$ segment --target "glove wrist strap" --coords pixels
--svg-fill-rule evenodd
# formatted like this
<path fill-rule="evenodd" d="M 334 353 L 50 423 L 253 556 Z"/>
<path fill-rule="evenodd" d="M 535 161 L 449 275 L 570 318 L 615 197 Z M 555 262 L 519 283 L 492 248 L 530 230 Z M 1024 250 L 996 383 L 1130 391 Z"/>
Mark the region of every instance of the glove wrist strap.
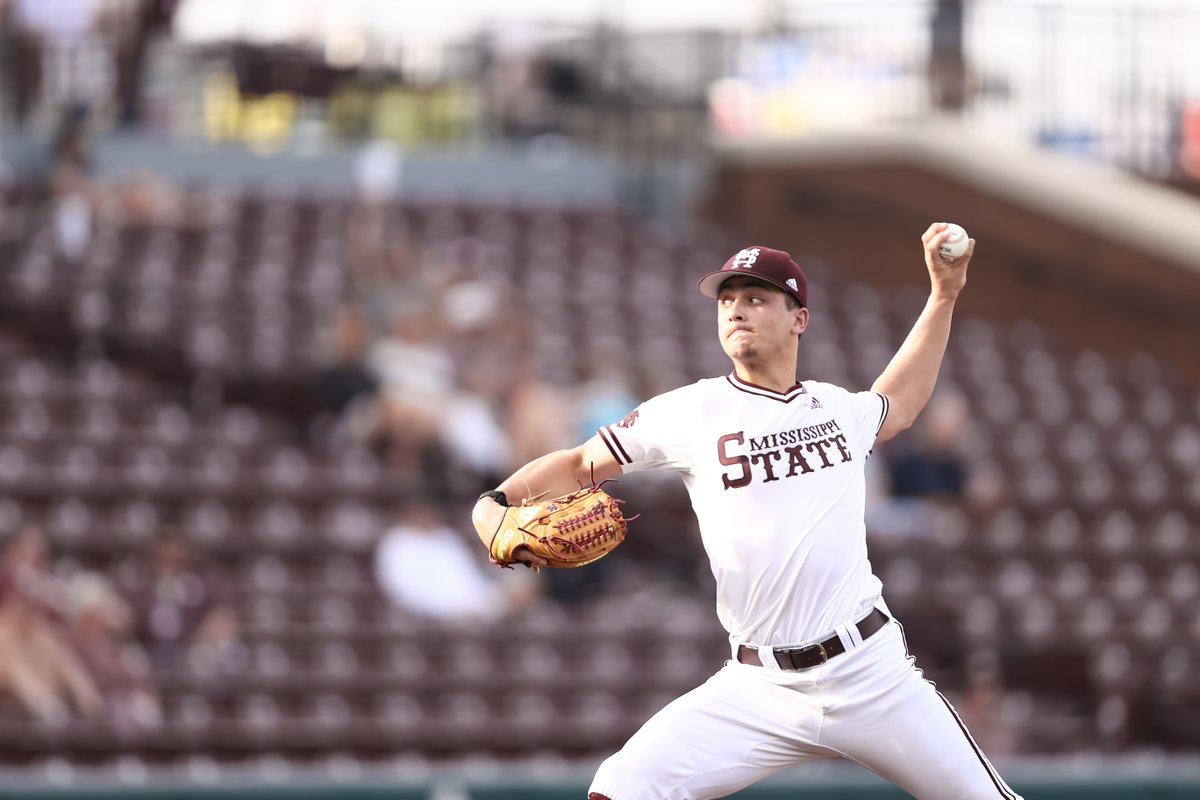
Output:
<path fill-rule="evenodd" d="M 504 507 L 510 507 L 510 504 L 506 495 L 501 491 L 497 489 L 483 492 L 479 497 L 480 500 L 486 497 L 492 498 L 495 502 Z"/>

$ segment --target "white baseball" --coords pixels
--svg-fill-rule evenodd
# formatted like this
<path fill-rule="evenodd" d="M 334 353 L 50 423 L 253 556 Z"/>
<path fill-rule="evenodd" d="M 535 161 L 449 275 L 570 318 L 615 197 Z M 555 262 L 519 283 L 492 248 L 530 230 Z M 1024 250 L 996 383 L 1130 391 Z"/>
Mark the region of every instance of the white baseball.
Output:
<path fill-rule="evenodd" d="M 945 230 L 948 236 L 939 247 L 939 252 L 946 260 L 954 260 L 966 253 L 970 238 L 964 228 L 956 224 L 950 223 Z"/>

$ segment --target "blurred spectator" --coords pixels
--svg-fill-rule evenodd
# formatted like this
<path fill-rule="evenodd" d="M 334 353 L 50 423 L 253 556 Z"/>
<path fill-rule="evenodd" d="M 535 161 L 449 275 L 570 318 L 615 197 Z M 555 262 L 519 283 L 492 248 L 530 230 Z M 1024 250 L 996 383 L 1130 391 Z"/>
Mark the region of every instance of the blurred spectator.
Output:
<path fill-rule="evenodd" d="M 574 421 L 574 407 L 566 391 L 551 384 L 542 377 L 535 361 L 531 356 L 526 355 L 513 365 L 514 379 L 507 403 L 506 427 L 512 451 L 512 463 L 523 464 L 545 453 L 574 446 L 577 442 Z"/>
<path fill-rule="evenodd" d="M 370 142 L 361 149 L 355 163 L 356 192 L 348 219 L 346 232 L 347 258 L 352 286 L 351 300 L 363 312 L 369 334 L 373 336 L 393 325 L 397 309 L 407 304 L 414 308 L 425 302 L 433 302 L 432 271 L 420 269 L 419 258 L 410 248 L 406 229 L 392 212 L 394 197 L 400 186 L 402 156 L 399 150 L 384 142 Z"/>
<path fill-rule="evenodd" d="M 964 46 L 964 0 L 936 0 L 931 22 L 930 51 L 928 68 L 932 98 L 936 108 L 952 112 L 961 112 L 966 102 L 967 67 Z"/>
<path fill-rule="evenodd" d="M 352 302 L 363 311 L 369 332 L 374 336 L 386 330 L 393 324 L 397 308 L 416 306 L 420 302 L 432 302 L 433 292 L 418 268 L 418 257 L 390 229 L 385 206 L 373 203 L 359 197 L 351 210 L 346 238 L 348 263 L 353 287 Z"/>
<path fill-rule="evenodd" d="M 104 711 L 104 700 L 82 661 L 70 642 L 66 625 L 67 597 L 63 584 L 50 570 L 44 537 L 37 528 L 25 528 L 8 544 L 0 561 L 0 669 L 0 691 L 9 694 L 35 719 L 44 723 L 60 723 L 72 718 L 72 709 L 86 717 L 97 717 Z"/>
<path fill-rule="evenodd" d="M 10 198 L 8 196 L 16 181 L 12 168 L 3 152 L 2 143 L 0 143 L 0 194 L 6 203 Z"/>
<path fill-rule="evenodd" d="M 379 586 L 395 606 L 426 617 L 448 620 L 489 619 L 499 618 L 530 601 L 537 589 L 527 576 L 517 572 L 507 572 L 503 575 L 486 573 L 478 558 L 478 550 L 469 545 L 462 535 L 447 523 L 442 512 L 434 506 L 417 500 L 412 504 L 396 523 L 382 538 L 375 553 L 375 575 Z"/>
<path fill-rule="evenodd" d="M 968 410 L 965 399 L 961 395 L 943 391 L 933 399 L 920 420 L 912 448 L 891 462 L 891 483 L 893 496 L 903 498 L 929 498 L 956 501 L 964 495 L 965 471 L 958 448 L 966 427 Z"/>
<path fill-rule="evenodd" d="M 87 108 L 80 106 L 72 106 L 66 110 L 52 142 L 46 177 L 47 212 L 51 215 L 56 247 L 60 255 L 76 261 L 83 255 L 91 238 L 94 188 L 90 176 L 92 165 L 92 145 Z"/>
<path fill-rule="evenodd" d="M 489 63 L 485 86 L 487 101 L 493 119 L 498 120 L 501 134 L 512 139 L 523 140 L 553 131 L 555 127 L 555 113 L 554 100 L 546 84 L 545 67 L 540 58 L 531 53 L 509 52 L 498 56 Z"/>
<path fill-rule="evenodd" d="M 456 390 L 443 422 L 442 440 L 454 460 L 482 477 L 486 488 L 492 488 L 514 466 L 507 408 L 518 379 L 519 366 L 528 359 L 528 332 L 523 322 L 524 314 L 506 286 L 480 276 L 482 256 L 470 246 L 469 240 L 462 240 L 459 254 L 469 266 L 461 266 L 459 273 L 441 287 L 441 317 L 445 322 L 444 345 L 452 360 L 459 365 Z M 553 425 L 554 419 L 546 419 L 546 424 Z"/>
<path fill-rule="evenodd" d="M 450 269 L 461 270 L 439 287 L 439 314 L 444 324 L 443 337 L 446 347 L 456 361 L 481 352 L 488 357 L 509 358 L 512 354 L 512 339 L 519 334 L 514 330 L 508 312 L 513 301 L 506 294 L 505 287 L 469 274 L 464 268 L 456 265 Z"/>
<path fill-rule="evenodd" d="M 374 342 L 367 352 L 367 365 L 381 385 L 382 399 L 393 462 L 401 466 L 412 466 L 437 445 L 445 408 L 454 390 L 454 365 L 442 346 L 439 336 L 440 326 L 430 308 L 402 307 L 395 311 L 392 327 L 388 335 Z"/>
<path fill-rule="evenodd" d="M 147 564 L 130 574 L 128 585 L 123 587 L 134 614 L 134 631 L 138 640 L 145 648 L 155 669 L 178 669 L 186 662 L 203 671 L 223 668 L 237 650 L 238 626 L 223 585 L 212 572 L 194 561 L 188 541 L 177 532 L 167 531 L 152 543 Z"/>
<path fill-rule="evenodd" d="M 13 183 L 12 171 L 0 147 L 0 258 L 11 259 L 13 253 L 25 242 L 21 229 L 20 220 L 23 215 L 17 210 L 14 195 L 12 191 Z"/>
<path fill-rule="evenodd" d="M 325 418 L 318 423 L 331 426 L 335 435 L 360 444 L 369 442 L 376 436 L 381 422 L 378 403 L 379 380 L 367 368 L 364 360 L 367 332 L 363 314 L 355 305 L 345 305 L 337 312 L 331 331 L 331 354 L 327 362 L 320 367 L 314 379 L 313 390 L 319 412 Z"/>
<path fill-rule="evenodd" d="M 587 374 L 584 382 L 577 388 L 577 396 L 581 399 L 577 408 L 577 436 L 579 441 L 585 441 L 595 434 L 599 428 L 621 419 L 638 405 L 639 400 L 629 385 L 629 369 L 617 356 L 599 354 L 586 363 Z"/>
<path fill-rule="evenodd" d="M 1195 181 L 1200 181 L 1200 101 L 1193 100 L 1182 104 L 1179 114 L 1178 126 L 1179 130 L 1178 136 L 1179 142 L 1178 146 L 1180 167 L 1186 176 Z"/>
<path fill-rule="evenodd" d="M 330 368 L 322 379 L 349 392 L 351 382 L 359 389 L 365 389 L 364 375 L 378 386 L 378 402 L 357 421 L 360 441 L 367 439 L 386 444 L 391 462 L 398 467 L 420 467 L 433 497 L 454 501 L 456 490 L 477 494 L 482 485 L 490 485 L 511 467 L 511 445 L 502 420 L 514 376 L 509 366 L 519 358 L 525 328 L 505 298 L 504 288 L 478 277 L 472 265 L 478 253 L 469 239 L 456 240 L 457 248 L 429 249 L 412 255 L 402 248 L 391 253 L 384 244 L 379 226 L 381 212 L 365 193 L 359 198 L 351 228 L 363 312 L 354 322 L 353 336 L 365 336 L 372 316 L 388 305 L 389 331 L 369 344 L 360 366 Z"/>
<path fill-rule="evenodd" d="M 499 409 L 507 376 L 507 364 L 476 357 L 463 366 L 459 373 L 459 385 L 444 407 L 441 419 L 440 440 L 453 466 L 480 477 L 483 487 L 471 487 L 474 495 L 486 488 L 494 487 L 512 468 L 511 445 L 507 434 L 499 420 Z"/>
<path fill-rule="evenodd" d="M 106 704 L 109 718 L 121 729 L 143 729 L 156 726 L 161 719 L 161 711 L 156 693 L 148 678 L 148 665 L 144 652 L 131 640 L 132 610 L 103 576 L 93 573 L 82 573 L 73 577 L 68 586 L 68 593 L 74 644 Z"/>
<path fill-rule="evenodd" d="M 98 105 L 111 96 L 114 80 L 114 64 L 100 30 L 99 19 L 100 5 L 86 0 L 12 0 L 11 15 L 17 45 L 15 97 L 17 117 L 23 121 L 43 108 L 52 114 L 62 107 L 77 104 Z"/>
<path fill-rule="evenodd" d="M 965 492 L 966 474 L 958 446 L 966 429 L 968 409 L 965 399 L 959 394 L 943 390 L 934 396 L 918 421 L 911 437 L 896 444 L 900 447 L 908 446 L 891 457 L 888 464 L 889 491 L 887 497 L 875 499 L 868 507 L 868 528 L 874 536 L 925 537 L 934 525 L 934 515 L 941 506 L 962 502 Z M 868 477 L 877 486 L 881 475 L 875 469 Z"/>
<path fill-rule="evenodd" d="M 157 175 L 147 170 L 139 170 L 113 186 L 115 201 L 114 205 L 121 217 L 117 222 L 124 225 L 139 226 L 163 225 L 181 228 L 197 225 L 196 215 L 188 213 L 186 196 L 179 188 Z"/>
<path fill-rule="evenodd" d="M 387 334 L 375 341 L 368 350 L 367 364 L 388 391 L 397 391 L 408 404 L 426 406 L 426 413 L 432 413 L 437 404 L 448 396 L 453 388 L 455 366 L 445 352 L 441 342 L 441 324 L 431 308 L 404 304 L 394 310 L 391 327 Z"/>
<path fill-rule="evenodd" d="M 182 0 L 134 0 L 132 8 L 128 10 L 119 38 L 117 64 L 117 98 L 119 102 L 118 117 L 120 123 L 129 126 L 136 126 L 141 118 L 142 78 L 147 54 L 156 41 L 170 34 L 175 17 Z"/>

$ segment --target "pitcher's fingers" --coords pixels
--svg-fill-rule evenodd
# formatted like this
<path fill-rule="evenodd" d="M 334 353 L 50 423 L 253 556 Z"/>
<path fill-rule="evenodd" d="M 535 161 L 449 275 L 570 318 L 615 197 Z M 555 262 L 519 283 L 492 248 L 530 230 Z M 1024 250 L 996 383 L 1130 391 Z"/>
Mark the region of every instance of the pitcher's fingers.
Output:
<path fill-rule="evenodd" d="M 932 223 L 922 236 L 922 240 L 923 244 L 929 244 L 933 237 L 940 232 L 945 230 L 949 223 L 940 222 Z"/>

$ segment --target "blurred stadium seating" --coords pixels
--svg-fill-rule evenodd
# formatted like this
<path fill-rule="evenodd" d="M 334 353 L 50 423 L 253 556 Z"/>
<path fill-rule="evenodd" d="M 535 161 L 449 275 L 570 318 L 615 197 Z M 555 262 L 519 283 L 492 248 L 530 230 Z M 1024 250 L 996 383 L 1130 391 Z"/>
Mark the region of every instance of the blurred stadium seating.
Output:
<path fill-rule="evenodd" d="M 94 250 L 78 265 L 58 259 L 35 230 L 6 277 L 0 468 L 5 531 L 33 521 L 43 525 L 60 555 L 89 567 L 118 571 L 161 526 L 176 525 L 234 579 L 247 652 L 243 665 L 220 680 L 183 670 L 155 676 L 165 700 L 165 727 L 129 740 L 98 724 L 52 730 L 9 718 L 0 727 L 6 761 L 19 764 L 54 755 L 89 763 L 135 752 L 153 762 L 204 755 L 233 760 L 273 754 L 315 759 L 335 748 L 367 759 L 403 751 L 439 759 L 467 750 L 588 756 L 617 747 L 655 707 L 699 682 L 725 655 L 702 593 L 671 606 L 610 598 L 574 613 L 544 608 L 526 624 L 542 635 L 514 639 L 504 628 L 446 626 L 391 611 L 371 582 L 370 549 L 414 476 L 386 468 L 370 451 L 301 446 L 269 395 L 194 413 L 185 398 L 190 377 L 212 370 L 226 380 L 295 381 L 314 369 L 316 322 L 343 300 L 347 279 L 338 260 L 345 201 L 196 191 L 214 223 L 199 232 L 176 228 L 100 230 Z M 1188 746 L 1200 700 L 1190 669 L 1200 655 L 1200 630 L 1189 619 L 1200 592 L 1197 544 L 1188 533 L 1200 514 L 1198 396 L 1149 355 L 1124 364 L 1063 348 L 1032 322 L 1011 330 L 968 317 L 953 339 L 943 381 L 961 387 L 979 413 L 966 445 L 972 468 L 995 473 L 1009 493 L 997 510 L 951 515 L 928 541 L 873 542 L 873 559 L 921 662 L 938 681 L 960 690 L 973 651 L 999 650 L 1008 686 L 1029 700 L 1015 703 L 1023 746 L 1041 754 L 1101 746 Z M 687 240 L 665 250 L 653 233 L 618 213 L 579 219 L 552 209 L 429 207 L 407 200 L 388 211 L 417 246 L 494 249 L 491 277 L 526 289 L 541 315 L 543 359 L 567 381 L 579 380 L 599 321 L 642 384 L 700 373 L 712 362 L 707 313 L 695 316 L 686 291 L 692 276 L 719 253 Z M 815 370 L 843 369 L 832 377 L 863 386 L 908 326 L 914 309 L 842 278 L 834 265 L 812 264 L 809 272 L 822 323 L 807 346 Z M 169 311 L 140 318 L 145 292 L 170 298 Z M 107 305 L 101 325 L 89 326 L 76 312 L 94 302 Z M 83 343 L 97 337 L 114 358 L 78 357 Z M 660 621 L 678 642 L 663 662 Z M 195 345 L 206 325 L 215 333 L 211 351 Z M 206 276 L 219 273 L 225 291 L 204 291 Z M 1050 428 L 1060 430 L 1061 452 L 1047 450 Z M 547 691 L 529 694 L 531 678 Z"/>
<path fill-rule="evenodd" d="M 240 632 L 238 648 L 218 666 L 186 660 L 151 673 L 164 712 L 160 723 L 135 730 L 104 720 L 39 723 L 0 697 L 0 767 L 50 777 L 64 770 L 177 770 L 200 781 L 241 769 L 319 769 L 335 777 L 398 762 L 412 774 L 468 760 L 587 765 L 615 750 L 655 710 L 705 679 L 728 657 L 728 644 L 711 613 L 711 589 L 679 486 L 620 486 L 632 505 L 662 507 L 611 560 L 618 584 L 568 603 L 549 590 L 522 613 L 519 636 L 503 621 L 439 622 L 391 606 L 374 581 L 373 555 L 381 535 L 414 496 L 432 494 L 464 529 L 470 502 L 488 477 L 448 460 L 405 459 L 321 426 L 313 376 L 326 363 L 328 327 L 341 308 L 360 300 L 352 252 L 357 199 L 351 191 L 179 179 L 162 182 L 186 213 L 145 217 L 97 214 L 85 252 L 64 256 L 42 186 L 19 175 L 4 188 L 0 278 L 0 543 L 29 524 L 46 532 L 60 572 L 93 570 L 116 578 L 139 569 L 150 541 L 175 529 L 229 582 Z M 1055 319 L 1006 320 L 969 312 L 958 319 L 940 382 L 964 394 L 973 416 L 960 448 L 970 471 L 988 481 L 987 499 L 942 508 L 923 537 L 871 536 L 871 560 L 925 674 L 955 697 L 967 699 L 981 663 L 993 669 L 1002 692 L 991 713 L 1013 745 L 1003 756 L 1197 754 L 1200 742 L 1200 457 L 1200 398 L 1194 376 L 1176 368 L 1180 353 L 1126 355 L 1085 347 Z M 404 192 L 381 206 L 382 230 L 406 250 L 507 289 L 536 365 L 550 386 L 579 387 L 597 362 L 617 363 L 639 397 L 727 369 L 694 279 L 744 243 L 726 219 L 663 227 L 614 202 L 587 208 L 515 198 L 429 196 Z M 834 258 L 806 260 L 815 324 L 802 345 L 802 371 L 831 382 L 868 387 L 911 326 L 924 298 L 920 293 L 871 283 Z"/>

